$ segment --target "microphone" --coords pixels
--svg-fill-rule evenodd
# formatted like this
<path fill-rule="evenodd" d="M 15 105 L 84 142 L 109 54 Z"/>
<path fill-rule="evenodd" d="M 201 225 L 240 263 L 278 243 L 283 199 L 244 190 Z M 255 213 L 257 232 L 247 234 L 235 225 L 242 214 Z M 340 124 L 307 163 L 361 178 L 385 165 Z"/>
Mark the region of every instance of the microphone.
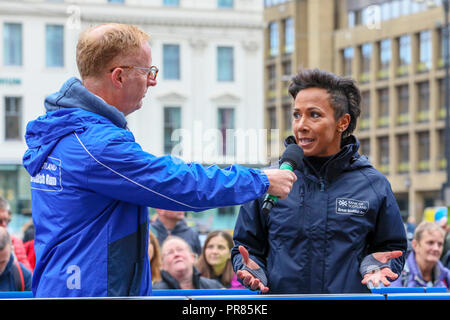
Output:
<path fill-rule="evenodd" d="M 289 144 L 283 154 L 280 160 L 281 164 L 279 169 L 286 169 L 292 171 L 294 171 L 302 160 L 304 155 L 302 148 L 295 144 Z M 278 197 L 273 195 L 267 194 L 265 198 L 263 203 L 262 210 L 264 214 L 268 214 L 272 208 L 276 203 L 278 201 Z"/>

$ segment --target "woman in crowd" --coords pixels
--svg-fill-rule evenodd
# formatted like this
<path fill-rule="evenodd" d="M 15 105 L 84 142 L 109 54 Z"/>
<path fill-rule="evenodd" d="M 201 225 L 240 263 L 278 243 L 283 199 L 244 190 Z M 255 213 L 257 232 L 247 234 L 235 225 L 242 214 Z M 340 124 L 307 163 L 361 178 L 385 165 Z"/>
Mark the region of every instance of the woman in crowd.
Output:
<path fill-rule="evenodd" d="M 150 229 L 149 231 L 148 254 L 149 256 L 151 272 L 151 276 L 152 282 L 153 283 L 161 281 L 161 265 L 162 263 L 161 258 L 160 247 L 158 241 L 156 237 L 152 232 Z"/>
<path fill-rule="evenodd" d="M 407 258 L 405 266 L 400 276 L 396 281 L 391 284 L 396 287 L 450 287 L 450 270 L 444 267 L 440 260 L 441 253 L 442 255 L 445 232 L 437 223 L 428 221 L 423 221 L 416 227 L 412 243 L 412 250 Z"/>
<path fill-rule="evenodd" d="M 202 252 L 197 263 L 197 268 L 203 277 L 215 279 L 222 283 L 227 288 L 246 288 L 238 282 L 232 267 L 230 250 L 234 247 L 232 236 L 228 232 L 220 230 L 215 230 L 208 234 L 203 247 Z"/>

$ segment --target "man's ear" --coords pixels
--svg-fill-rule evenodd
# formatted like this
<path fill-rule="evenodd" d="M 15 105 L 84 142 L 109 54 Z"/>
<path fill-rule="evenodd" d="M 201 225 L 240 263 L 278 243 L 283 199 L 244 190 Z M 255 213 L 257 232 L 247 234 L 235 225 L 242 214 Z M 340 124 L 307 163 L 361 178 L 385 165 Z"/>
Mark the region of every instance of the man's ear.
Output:
<path fill-rule="evenodd" d="M 110 79 L 112 83 L 115 88 L 122 88 L 123 86 L 123 69 L 121 68 L 116 68 L 111 72 Z"/>

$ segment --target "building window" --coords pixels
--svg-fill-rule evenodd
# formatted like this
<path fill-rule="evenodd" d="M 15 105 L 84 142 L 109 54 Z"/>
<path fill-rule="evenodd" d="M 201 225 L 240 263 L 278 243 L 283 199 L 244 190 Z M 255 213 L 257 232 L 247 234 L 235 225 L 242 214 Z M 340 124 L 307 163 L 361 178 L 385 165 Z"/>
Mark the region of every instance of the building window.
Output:
<path fill-rule="evenodd" d="M 420 132 L 422 133 L 418 133 L 418 168 L 417 168 L 419 172 L 426 172 L 430 170 L 430 144 L 429 133 L 427 132 Z"/>
<path fill-rule="evenodd" d="M 179 0 L 163 0 L 163 5 L 166 6 L 179 6 Z"/>
<path fill-rule="evenodd" d="M 409 74 L 408 73 L 408 69 L 411 62 L 411 53 L 410 40 L 410 36 L 408 35 L 404 35 L 399 38 L 399 65 L 397 71 L 397 75 L 401 76 Z"/>
<path fill-rule="evenodd" d="M 438 83 L 439 89 L 439 96 L 438 115 L 438 119 L 443 120 L 441 119 L 445 119 L 446 115 L 446 105 L 445 97 L 446 93 L 445 86 L 445 79 L 441 79 Z"/>
<path fill-rule="evenodd" d="M 378 117 L 378 127 L 388 127 L 389 123 L 389 92 L 387 88 L 383 89 L 379 89 L 378 92 L 379 114 Z"/>
<path fill-rule="evenodd" d="M 235 128 L 234 121 L 235 123 L 234 117 L 235 117 L 233 108 L 218 108 L 218 127 L 221 134 L 221 150 L 219 150 L 219 154 L 223 156 L 234 156 L 235 152 L 234 140 L 234 136 L 233 131 Z"/>
<path fill-rule="evenodd" d="M 5 125 L 5 140 L 21 140 L 22 135 L 21 131 L 22 111 L 22 97 L 4 97 L 5 105 L 4 113 L 5 117 L 4 121 Z"/>
<path fill-rule="evenodd" d="M 351 11 L 347 12 L 347 24 L 348 28 L 353 28 L 356 24 L 356 22 L 355 11 Z"/>
<path fill-rule="evenodd" d="M 5 66 L 22 66 L 22 24 L 16 23 L 4 23 L 3 34 L 3 61 Z"/>
<path fill-rule="evenodd" d="M 401 0 L 400 11 L 402 16 L 403 15 L 409 15 L 411 11 L 411 0 Z"/>
<path fill-rule="evenodd" d="M 64 27 L 61 25 L 46 25 L 46 67 L 60 67 L 64 66 Z"/>
<path fill-rule="evenodd" d="M 369 138 L 365 138 L 360 140 L 360 154 L 365 156 L 370 159 L 370 140 Z"/>
<path fill-rule="evenodd" d="M 273 57 L 278 55 L 279 42 L 278 27 L 278 23 L 276 22 L 271 22 L 269 25 L 269 56 Z"/>
<path fill-rule="evenodd" d="M 233 0 L 218 0 L 217 4 L 218 8 L 233 8 Z"/>
<path fill-rule="evenodd" d="M 418 104 L 417 121 L 420 122 L 425 122 L 429 121 L 430 117 L 429 110 L 429 101 L 430 97 L 429 92 L 429 83 L 427 82 L 422 82 L 417 84 L 418 92 Z"/>
<path fill-rule="evenodd" d="M 267 67 L 267 92 L 266 92 L 268 101 L 269 100 L 275 100 L 276 96 L 276 84 L 277 80 L 276 73 L 276 66 L 277 65 L 273 64 L 268 66 Z"/>
<path fill-rule="evenodd" d="M 398 136 L 398 145 L 399 155 L 398 172 L 401 173 L 405 173 L 410 171 L 409 162 L 409 151 L 410 147 L 409 144 L 409 139 L 408 134 L 403 134 Z"/>
<path fill-rule="evenodd" d="M 419 33 L 420 50 L 419 51 L 419 63 L 417 67 L 417 71 L 420 72 L 425 72 L 431 69 L 432 54 L 431 39 L 431 32 L 428 30 Z"/>
<path fill-rule="evenodd" d="M 234 81 L 234 51 L 233 47 L 218 47 L 217 54 L 217 63 L 218 81 Z"/>
<path fill-rule="evenodd" d="M 385 39 L 380 41 L 379 48 L 379 67 L 378 78 L 381 79 L 385 79 L 388 77 L 389 73 L 389 68 L 391 60 L 391 40 L 389 39 Z"/>
<path fill-rule="evenodd" d="M 370 73 L 370 64 L 372 53 L 372 44 L 370 43 L 366 43 L 361 46 L 361 67 L 360 82 L 367 82 L 369 81 Z"/>
<path fill-rule="evenodd" d="M 269 131 L 267 136 L 268 140 L 267 142 L 269 147 L 268 150 L 270 150 L 270 157 L 273 159 L 279 157 L 278 150 L 273 150 L 273 146 L 277 146 L 279 138 L 276 132 L 278 128 L 277 124 L 276 109 L 275 107 L 270 107 L 267 109 L 267 113 L 268 127 Z M 272 152 L 276 152 L 273 155 Z"/>
<path fill-rule="evenodd" d="M 362 98 L 361 105 L 361 118 L 359 122 L 359 129 L 361 130 L 365 130 L 370 128 L 370 91 L 365 91 L 361 93 Z"/>
<path fill-rule="evenodd" d="M 285 34 L 285 43 L 284 52 L 288 54 L 293 52 L 294 50 L 295 43 L 294 42 L 294 22 L 293 18 L 288 18 L 284 20 Z"/>
<path fill-rule="evenodd" d="M 176 44 L 163 44 L 163 75 L 164 79 L 173 80 L 180 80 L 180 46 Z"/>
<path fill-rule="evenodd" d="M 397 124 L 401 125 L 408 124 L 409 122 L 409 92 L 408 85 L 402 85 L 398 87 L 397 87 L 398 109 L 398 113 L 396 121 Z"/>
<path fill-rule="evenodd" d="M 352 64 L 354 56 L 354 51 L 353 47 L 348 47 L 343 50 L 343 75 L 346 76 L 351 76 L 352 74 Z"/>
<path fill-rule="evenodd" d="M 285 138 L 293 134 L 292 131 L 292 104 L 288 103 L 287 104 L 283 104 L 282 109 L 283 113 L 284 127 L 284 131 L 283 138 Z"/>
<path fill-rule="evenodd" d="M 391 17 L 394 19 L 399 17 L 400 15 L 400 2 L 399 0 L 395 0 L 393 1 L 392 2 L 392 6 Z"/>
<path fill-rule="evenodd" d="M 379 139 L 378 137 L 379 153 L 378 151 L 379 157 L 378 161 L 379 163 L 379 171 L 384 174 L 388 174 L 389 172 L 389 164 L 390 160 L 389 153 L 389 138 L 387 137 L 380 137 Z"/>
<path fill-rule="evenodd" d="M 437 131 L 438 135 L 438 155 L 437 159 L 438 163 L 437 164 L 438 170 L 444 170 L 446 169 L 447 161 L 445 155 L 445 137 L 444 132 L 445 134 L 445 130 L 441 129 Z"/>
<path fill-rule="evenodd" d="M 181 128 L 181 107 L 175 106 L 170 106 L 164 107 L 164 154 L 171 154 L 173 149 L 176 144 L 180 143 L 180 141 L 172 141 L 172 135 L 174 131 Z"/>

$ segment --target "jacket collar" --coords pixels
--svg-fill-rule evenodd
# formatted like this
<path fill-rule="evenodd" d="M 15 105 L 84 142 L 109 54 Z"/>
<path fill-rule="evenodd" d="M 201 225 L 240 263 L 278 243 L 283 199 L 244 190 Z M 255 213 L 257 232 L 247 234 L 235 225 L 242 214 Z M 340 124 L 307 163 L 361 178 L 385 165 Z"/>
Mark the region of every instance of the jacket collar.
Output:
<path fill-rule="evenodd" d="M 86 89 L 78 78 L 73 77 L 64 83 L 59 92 L 49 95 L 45 100 L 45 107 L 48 112 L 59 110 L 66 108 L 78 108 L 98 114 L 108 119 L 120 128 L 126 128 L 127 122 L 123 113 L 113 106 L 106 103 L 103 99 Z"/>
<path fill-rule="evenodd" d="M 356 137 L 351 135 L 342 140 L 340 151 L 329 159 L 322 167 L 321 171 L 318 173 L 310 163 L 307 157 L 304 158 L 298 169 L 313 180 L 316 180 L 322 178 L 329 182 L 333 181 L 338 175 L 344 171 L 352 169 L 353 165 L 360 157 L 358 151 L 360 143 Z M 295 136 L 290 136 L 285 139 L 285 146 L 292 143 L 296 143 Z M 364 165 L 362 163 L 357 166 L 368 166 L 369 164 L 364 161 Z"/>

